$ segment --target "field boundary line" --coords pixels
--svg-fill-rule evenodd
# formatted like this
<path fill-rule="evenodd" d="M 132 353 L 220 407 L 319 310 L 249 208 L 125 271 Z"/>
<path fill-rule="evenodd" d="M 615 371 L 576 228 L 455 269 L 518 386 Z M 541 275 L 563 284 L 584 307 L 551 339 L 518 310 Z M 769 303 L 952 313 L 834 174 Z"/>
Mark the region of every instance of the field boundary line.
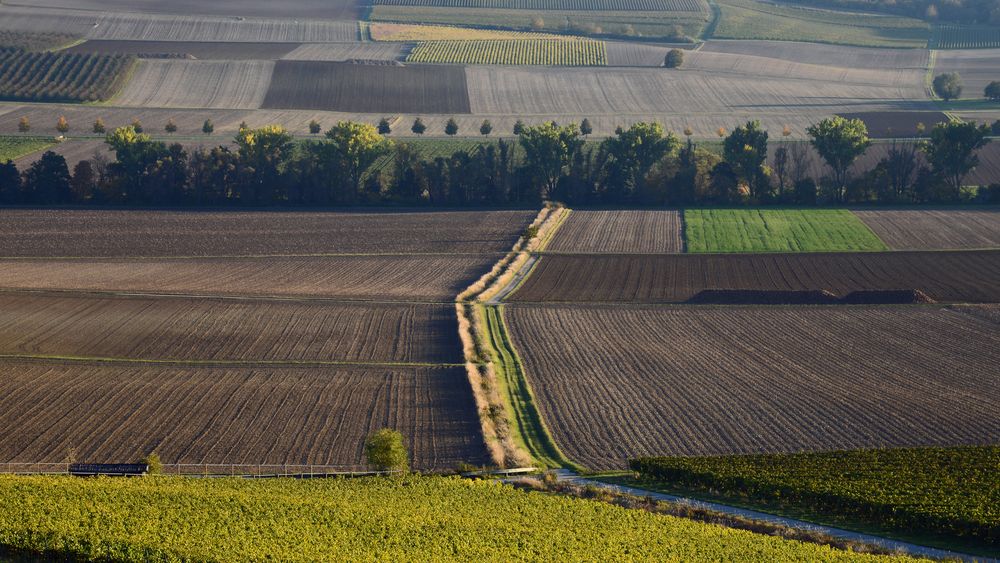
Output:
<path fill-rule="evenodd" d="M 548 429 L 538 408 L 536 400 L 519 357 L 509 335 L 503 316 L 503 305 L 488 305 L 482 306 L 489 329 L 491 352 L 496 363 L 502 393 L 515 423 L 512 427 L 514 437 L 529 453 L 538 464 L 547 467 L 564 467 L 580 472 L 586 471 L 583 467 L 571 461 L 562 453 Z"/>
<path fill-rule="evenodd" d="M 295 360 L 208 360 L 131 358 L 115 357 L 30 354 L 0 354 L 0 359 L 11 360 L 48 361 L 82 363 L 111 364 L 161 365 L 170 366 L 251 367 L 367 367 L 377 368 L 382 367 L 407 368 L 437 368 L 448 369 L 465 367 L 463 363 L 400 362 L 383 361 Z"/>
<path fill-rule="evenodd" d="M 159 260 L 225 260 L 282 258 L 349 258 L 353 257 L 364 258 L 434 257 L 439 256 L 443 257 L 464 256 L 480 257 L 493 254 L 502 255 L 503 251 L 491 252 L 408 252 L 386 253 L 288 253 L 266 254 L 228 255 L 178 255 L 158 256 L 154 255 L 128 256 L 0 256 L 0 260 L 21 261 L 50 260 L 56 261 L 95 260 L 150 261 Z M 54 142 L 49 146 L 58 144 Z"/>

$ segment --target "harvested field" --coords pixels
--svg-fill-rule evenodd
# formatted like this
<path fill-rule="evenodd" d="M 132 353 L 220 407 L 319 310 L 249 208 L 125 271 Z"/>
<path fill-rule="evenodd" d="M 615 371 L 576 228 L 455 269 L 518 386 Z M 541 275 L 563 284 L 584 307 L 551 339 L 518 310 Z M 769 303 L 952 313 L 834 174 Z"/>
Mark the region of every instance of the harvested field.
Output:
<path fill-rule="evenodd" d="M 684 214 L 684 226 L 688 252 L 775 252 L 860 251 L 887 250 L 886 245 L 862 222 L 848 210 L 840 209 L 685 209 Z"/>
<path fill-rule="evenodd" d="M 671 47 L 656 45 L 649 45 L 636 43 L 606 42 L 608 66 L 641 67 L 660 67 L 664 65 L 665 58 Z"/>
<path fill-rule="evenodd" d="M 938 302 L 1000 303 L 1000 251 L 962 251 L 957 252 L 812 253 L 745 255 L 573 256 L 551 255 L 541 258 L 532 275 L 509 300 L 517 302 L 604 302 L 683 303 L 706 289 L 783 290 L 827 290 L 840 296 L 859 290 L 918 289 Z"/>
<path fill-rule="evenodd" d="M 346 42 L 359 40 L 359 29 L 356 21 L 329 21 L 317 20 L 295 21 L 284 19 L 242 19 L 199 16 L 165 16 L 134 14 L 100 14 L 95 24 L 87 33 L 87 39 L 169 41 L 198 41 L 266 43 L 295 42 Z"/>
<path fill-rule="evenodd" d="M 329 298 L 340 300 L 424 302 L 450 302 L 471 283 L 491 268 L 496 259 L 495 255 L 469 256 L 355 256 L 298 258 L 164 259 L 54 259 L 0 260 L 0 289 L 23 289 L 142 292 L 160 294 Z"/>
<path fill-rule="evenodd" d="M 454 306 L 436 305 L 233 300 L 150 297 L 113 297 L 32 293 L 0 293 L 0 354 L 58 357 L 118 358 L 204 362 L 285 362 L 462 363 Z"/>
<path fill-rule="evenodd" d="M 165 463 L 270 464 L 309 464 L 364 466 L 363 442 L 375 430 L 389 426 L 404 433 L 415 469 L 447 469 L 461 462 L 485 463 L 485 452 L 465 373 L 461 368 L 443 369 L 373 368 L 229 368 L 70 364 L 6 361 L 0 367 L 0 425 L 19 430 L 0 439 L 0 462 L 62 462 L 72 449 L 78 459 L 90 462 L 130 462 L 154 449 Z"/>
<path fill-rule="evenodd" d="M 920 136 L 919 127 L 922 123 L 926 135 L 937 123 L 946 123 L 950 121 L 949 116 L 942 112 L 865 112 L 861 113 L 841 113 L 840 116 L 849 119 L 860 119 L 866 124 L 870 137 L 877 138 L 911 137 Z"/>
<path fill-rule="evenodd" d="M 682 252 L 684 247 L 681 232 L 680 212 L 668 210 L 636 210 L 602 211 L 573 210 L 546 248 L 548 252 L 563 253 L 672 253 Z"/>
<path fill-rule="evenodd" d="M 446 40 L 453 41 L 514 40 L 542 39 L 561 40 L 572 40 L 577 38 L 560 35 L 495 29 L 481 29 L 466 27 L 388 23 L 373 22 L 367 25 L 367 31 L 372 40 L 378 42 L 406 42 Z"/>
<path fill-rule="evenodd" d="M 683 69 L 740 75 L 751 77 L 771 77 L 779 79 L 795 79 L 815 81 L 833 81 L 844 83 L 914 88 L 923 86 L 926 72 L 925 68 L 889 68 L 851 67 L 842 64 L 818 64 L 797 62 L 772 57 L 700 51 L 691 52 L 685 55 Z"/>
<path fill-rule="evenodd" d="M 894 250 L 933 250 L 995 248 L 1000 247 L 1000 209 L 984 209 L 926 210 L 855 210 L 854 213 Z"/>
<path fill-rule="evenodd" d="M 375 0 L 376 5 L 409 6 L 427 6 L 453 8 L 472 8 L 509 9 L 539 11 L 566 10 L 625 11 L 683 11 L 692 12 L 707 11 L 707 4 L 698 0 L 590 0 L 582 2 L 575 0 Z"/>
<path fill-rule="evenodd" d="M 459 67 L 427 65 L 409 65 L 404 67 L 303 61 L 279 61 L 275 67 L 271 85 L 263 102 L 263 107 L 271 109 L 310 109 L 352 112 L 400 112 L 460 114 L 471 112 L 464 68 Z"/>
<path fill-rule="evenodd" d="M 709 52 L 769 58 L 806 64 L 857 69 L 877 69 L 886 71 L 907 70 L 925 72 L 929 64 L 929 52 L 924 49 L 897 49 L 857 47 L 801 42 L 781 41 L 710 40 L 703 44 L 699 51 L 705 53 Z"/>
<path fill-rule="evenodd" d="M 360 16 L 360 7 L 355 0 L 283 0 L 279 2 L 268 0 L 214 0 L 210 2 L 199 0 L 172 0 L 165 2 L 158 0 L 5 0 L 5 4 L 25 7 L 70 9 L 107 12 L 136 12 L 178 14 L 197 16 L 215 15 L 249 17 L 338 19 L 357 20 Z"/>
<path fill-rule="evenodd" d="M 270 60 L 279 59 L 299 48 L 300 43 L 240 43 L 183 41 L 134 41 L 90 40 L 63 51 L 69 53 L 123 54 L 136 56 L 140 58 L 189 58 L 203 60 Z"/>
<path fill-rule="evenodd" d="M 377 60 L 394 61 L 404 59 L 409 47 L 401 44 L 369 43 L 355 42 L 357 43 L 326 43 L 304 44 L 280 58 L 287 60 L 340 62 L 354 60 Z"/>
<path fill-rule="evenodd" d="M 27 8 L 12 7 L 5 1 L 0 7 L 0 29 L 19 32 L 34 33 L 53 33 L 53 30 L 59 30 L 58 33 L 82 37 L 91 32 L 99 16 L 95 13 L 68 11 L 53 12 Z"/>
<path fill-rule="evenodd" d="M 209 108 L 254 109 L 260 107 L 268 90 L 275 63 L 266 61 L 213 62 L 162 60 L 146 60 L 141 62 L 137 71 L 123 91 L 115 99 L 115 103 L 126 106 L 186 108 Z"/>
<path fill-rule="evenodd" d="M 781 106 L 786 113 L 807 112 L 814 116 L 859 108 L 888 109 L 906 109 L 913 103 L 905 101 L 925 98 L 924 85 L 892 86 L 851 84 L 819 80 L 811 81 L 729 76 L 697 71 L 666 72 L 620 68 L 598 69 L 574 69 L 492 68 L 470 67 L 467 71 L 472 114 L 503 114 L 578 115 L 613 114 L 620 123 L 623 115 L 676 113 L 691 119 L 691 114 L 752 112 L 758 117 Z M 714 115 L 713 119 L 720 124 L 729 118 Z"/>
<path fill-rule="evenodd" d="M 534 217 L 536 211 L 350 211 L 346 212 L 218 211 L 48 210 L 0 209 L 0 249 L 4 257 L 61 257 L 248 256 L 332 254 L 494 253 L 507 252 Z"/>
<path fill-rule="evenodd" d="M 706 455 L 816 451 L 873 447 L 977 444 L 994 443 L 1000 435 L 1000 384 L 995 371 L 1000 359 L 1000 333 L 991 322 L 932 306 L 896 307 L 529 307 L 507 306 L 506 316 L 542 414 L 564 454 L 592 469 L 624 469 L 627 459 L 651 455 Z"/>
<path fill-rule="evenodd" d="M 983 98 L 985 87 L 991 82 L 1000 80 L 1000 49 L 972 49 L 970 50 L 953 50 L 937 51 L 935 60 L 934 75 L 949 72 L 957 72 L 961 77 L 963 84 L 963 98 Z"/>

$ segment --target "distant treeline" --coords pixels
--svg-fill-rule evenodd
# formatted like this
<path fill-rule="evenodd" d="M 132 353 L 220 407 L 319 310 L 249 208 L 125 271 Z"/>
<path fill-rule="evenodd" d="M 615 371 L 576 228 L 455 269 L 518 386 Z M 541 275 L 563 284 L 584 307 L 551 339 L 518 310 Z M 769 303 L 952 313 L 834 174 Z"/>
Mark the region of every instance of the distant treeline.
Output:
<path fill-rule="evenodd" d="M 800 205 L 862 203 L 906 204 L 960 202 L 1000 203 L 1000 185 L 970 188 L 963 182 L 979 162 L 976 152 L 988 143 L 988 128 L 970 123 L 937 124 L 926 140 L 894 142 L 875 165 L 862 173 L 853 165 L 872 145 L 863 121 L 833 117 L 810 127 L 810 143 L 783 143 L 768 157 L 768 133 L 754 120 L 729 132 L 719 129 L 723 150 L 707 150 L 688 138 L 685 142 L 656 123 L 638 123 L 601 142 L 586 142 L 589 124 L 561 126 L 552 122 L 532 127 L 517 124 L 517 140 L 490 142 L 445 157 L 423 158 L 413 146 L 388 140 L 372 125 L 341 121 L 320 140 L 298 142 L 282 127 L 241 128 L 234 145 L 188 151 L 180 145 L 155 141 L 129 125 L 107 135 L 106 142 L 117 158 L 111 160 L 101 155 L 79 162 L 71 172 L 63 156 L 48 151 L 22 172 L 11 162 L 0 165 L 0 204 L 56 205 L 75 204 L 164 206 L 324 206 L 388 204 L 440 206 L 528 205 L 551 199 L 574 205 Z M 828 172 L 818 178 L 811 163 L 815 153 L 826 162 Z"/>
<path fill-rule="evenodd" d="M 968 24 L 980 24 L 987 25 L 1000 23 L 1000 0 L 828 0 L 790 0 L 786 3 L 845 10 L 870 11 L 912 17 L 933 22 L 937 21 Z"/>

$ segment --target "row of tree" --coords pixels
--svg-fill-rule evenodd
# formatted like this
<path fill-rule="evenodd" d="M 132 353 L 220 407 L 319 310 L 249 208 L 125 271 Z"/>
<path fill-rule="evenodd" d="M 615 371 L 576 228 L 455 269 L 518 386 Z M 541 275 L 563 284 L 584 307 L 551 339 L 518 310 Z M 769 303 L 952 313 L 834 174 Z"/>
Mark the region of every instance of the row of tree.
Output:
<path fill-rule="evenodd" d="M 521 127 L 516 142 L 500 140 L 446 157 L 424 159 L 416 146 L 387 140 L 373 124 L 339 122 L 320 139 L 297 142 L 282 126 L 240 129 L 233 148 L 223 146 L 187 152 L 180 144 L 165 144 L 127 125 L 108 134 L 105 140 L 115 159 L 99 154 L 76 165 L 71 174 L 64 157 L 49 151 L 22 173 L 10 162 L 0 166 L 0 203 L 13 204 L 248 205 L 345 205 L 391 203 L 411 205 L 526 205 L 549 199 L 580 205 L 599 204 L 681 205 L 700 204 L 797 204 L 879 202 L 890 203 L 952 202 L 962 200 L 964 179 L 980 163 L 976 152 L 988 143 L 988 128 L 970 123 L 937 124 L 924 142 L 894 142 L 874 167 L 862 173 L 853 172 L 855 162 L 872 146 L 863 121 L 834 117 L 809 127 L 810 143 L 783 143 L 769 156 L 768 133 L 754 120 L 723 135 L 722 152 L 695 145 L 689 134 L 686 143 L 657 123 L 639 122 L 598 143 L 587 143 L 579 126 L 550 123 Z M 1000 199 L 1000 186 L 981 190 L 981 200 Z M 819 155 L 828 170 L 817 179 L 812 155 Z"/>

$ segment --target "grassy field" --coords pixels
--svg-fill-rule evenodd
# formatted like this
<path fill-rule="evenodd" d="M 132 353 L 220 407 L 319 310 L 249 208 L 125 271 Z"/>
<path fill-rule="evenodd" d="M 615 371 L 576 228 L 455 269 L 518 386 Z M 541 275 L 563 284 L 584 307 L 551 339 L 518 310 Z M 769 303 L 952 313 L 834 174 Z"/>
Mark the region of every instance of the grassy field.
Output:
<path fill-rule="evenodd" d="M 720 0 L 721 18 L 714 33 L 714 38 L 801 41 L 877 47 L 919 48 L 926 47 L 930 34 L 927 24 L 919 20 L 901 17 L 830 11 L 771 4 L 746 0 Z"/>
<path fill-rule="evenodd" d="M 604 66 L 608 63 L 604 41 L 583 40 L 575 41 L 543 40 L 489 40 L 485 41 L 432 41 L 419 43 L 411 52 L 407 58 L 407 62 L 428 63 L 492 64 L 572 66 Z"/>
<path fill-rule="evenodd" d="M 746 209 L 693 209 L 684 211 L 685 229 L 688 251 L 698 253 L 783 252 L 866 251 L 888 250 L 886 245 L 862 222 L 848 210 L 819 209 L 799 210 L 788 209 L 776 210 Z"/>
<path fill-rule="evenodd" d="M 613 506 L 592 501 L 522 492 L 493 482 L 431 477 L 342 480 L 267 480 L 156 478 L 118 480 L 0 476 L 0 497 L 7 508 L 0 514 L 0 548 L 22 553 L 123 561 L 173 560 L 310 560 L 505 561 L 517 559 L 554 560 L 606 560 L 623 558 L 669 561 L 759 560 L 874 561 L 878 558 Z"/>
<path fill-rule="evenodd" d="M 785 511 L 838 524 L 849 524 L 888 533 L 948 537 L 959 546 L 972 546 L 983 551 L 996 550 L 1000 539 L 1000 447 L 926 448 L 848 451 L 827 453 L 690 458 L 652 458 L 637 460 L 631 465 L 647 480 L 662 488 L 679 489 L 716 494 L 748 504 Z"/>
<path fill-rule="evenodd" d="M 51 138 L 31 137 L 0 136 L 0 162 L 5 162 L 9 160 L 15 160 L 23 156 L 42 150 L 55 144 Z"/>

